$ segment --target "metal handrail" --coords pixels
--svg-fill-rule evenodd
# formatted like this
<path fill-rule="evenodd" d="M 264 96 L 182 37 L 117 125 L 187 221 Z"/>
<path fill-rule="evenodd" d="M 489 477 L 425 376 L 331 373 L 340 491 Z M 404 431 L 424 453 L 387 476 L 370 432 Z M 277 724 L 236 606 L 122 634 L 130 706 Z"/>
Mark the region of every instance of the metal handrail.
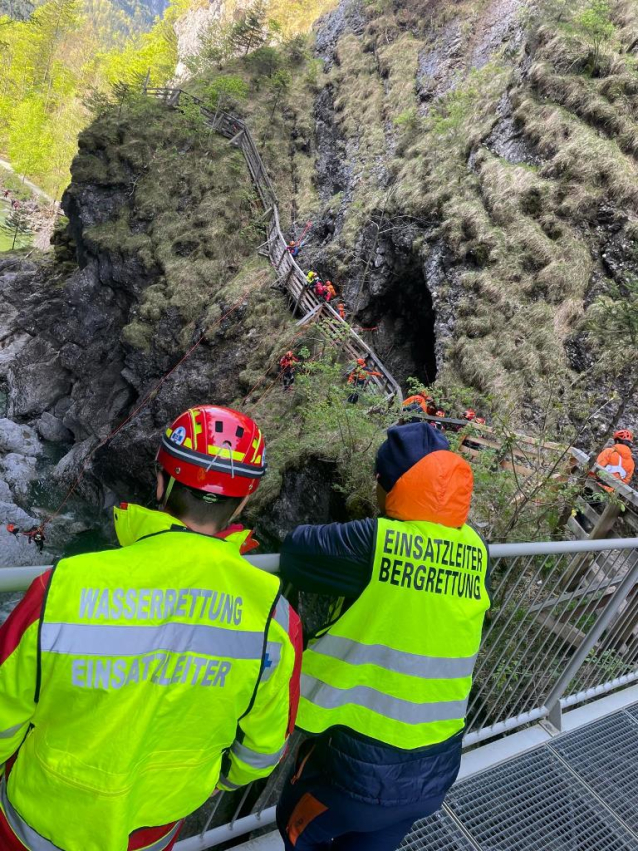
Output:
<path fill-rule="evenodd" d="M 301 305 L 306 311 L 306 315 L 315 309 L 317 318 L 322 315 L 332 326 L 345 330 L 350 339 L 353 356 L 370 358 L 382 375 L 382 379 L 371 379 L 389 399 L 396 399 L 401 403 L 403 397 L 401 387 L 374 351 L 334 309 L 330 304 L 320 301 L 316 295 L 306 287 L 306 276 L 290 253 L 286 251 L 287 244 L 280 226 L 277 197 L 273 186 L 248 126 L 239 118 L 220 110 L 214 112 L 200 99 L 178 88 L 146 88 L 145 93 L 162 100 L 170 107 L 179 108 L 180 102 L 185 100 L 198 106 L 207 123 L 218 133 L 236 142 L 241 149 L 265 210 L 270 216 L 267 245 L 270 260 L 286 288 L 296 307 Z"/>
<path fill-rule="evenodd" d="M 638 537 L 633 538 L 548 542 L 513 543 L 488 544 L 488 549 L 491 560 L 507 558 L 515 559 L 527 556 L 556 555 L 638 549 Z M 0 592 L 14 592 L 25 591 L 35 578 L 53 567 L 50 563 L 46 565 L 0 567 Z M 280 558 L 279 554 L 262 554 L 243 557 L 249 562 L 260 569 L 270 573 L 278 573 Z"/>

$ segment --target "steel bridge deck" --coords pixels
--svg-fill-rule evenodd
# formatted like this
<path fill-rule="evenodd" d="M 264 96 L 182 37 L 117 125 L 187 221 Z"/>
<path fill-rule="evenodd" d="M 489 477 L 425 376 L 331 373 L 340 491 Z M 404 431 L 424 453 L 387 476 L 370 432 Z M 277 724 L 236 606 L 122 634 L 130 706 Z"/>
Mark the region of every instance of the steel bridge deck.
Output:
<path fill-rule="evenodd" d="M 400 848 L 412 851 L 567 851 L 638 851 L 638 703 L 584 727 L 557 737 L 536 748 L 458 783 L 449 794 L 444 809 L 433 817 L 417 823 Z"/>

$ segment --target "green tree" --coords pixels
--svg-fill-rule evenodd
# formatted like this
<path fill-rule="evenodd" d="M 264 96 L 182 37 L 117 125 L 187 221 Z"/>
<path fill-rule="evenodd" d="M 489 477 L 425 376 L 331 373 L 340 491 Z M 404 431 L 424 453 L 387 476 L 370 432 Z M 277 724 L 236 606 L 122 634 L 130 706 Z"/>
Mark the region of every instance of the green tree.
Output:
<path fill-rule="evenodd" d="M 267 0 L 255 0 L 255 2 L 244 11 L 240 18 L 232 27 L 230 34 L 230 41 L 234 52 L 239 52 L 245 55 L 265 43 L 268 38 L 268 24 L 267 17 L 268 5 Z"/>
<path fill-rule="evenodd" d="M 610 40 L 614 32 L 614 28 L 611 18 L 611 9 L 609 0 L 590 0 L 585 9 L 576 17 L 575 22 L 578 28 L 589 44 L 592 51 L 591 68 L 592 73 L 597 73 L 599 69 L 602 48 L 604 44 Z"/>
<path fill-rule="evenodd" d="M 34 16 L 34 53 L 37 67 L 42 76 L 40 85 L 47 88 L 47 98 L 51 90 L 54 65 L 58 52 L 67 36 L 79 27 L 81 22 L 80 5 L 79 0 L 49 0 L 37 10 Z"/>
<path fill-rule="evenodd" d="M 240 77 L 235 75 L 221 75 L 213 80 L 206 90 L 206 94 L 213 108 L 217 111 L 231 111 L 235 109 L 247 99 L 249 91 L 248 86 L 244 80 Z"/>
<path fill-rule="evenodd" d="M 5 234 L 7 234 L 12 241 L 11 250 L 15 249 L 17 241 L 21 238 L 25 237 L 31 233 L 31 230 L 28 218 L 20 208 L 14 208 L 7 216 L 0 226 Z"/>
<path fill-rule="evenodd" d="M 225 62 L 229 60 L 233 53 L 233 42 L 232 38 L 233 24 L 214 21 L 200 38 L 200 45 L 196 55 L 187 58 L 184 63 L 192 73 L 196 74 L 213 67 L 221 70 Z"/>
<path fill-rule="evenodd" d="M 33 96 L 21 102 L 14 111 L 9 129 L 8 140 L 8 154 L 15 170 L 24 177 L 28 175 L 40 176 L 46 169 L 52 141 L 51 137 L 49 120 L 42 97 Z"/>
<path fill-rule="evenodd" d="M 280 69 L 283 62 L 283 58 L 279 51 L 274 47 L 268 45 L 264 45 L 251 53 L 246 57 L 246 64 L 251 71 L 257 76 L 263 76 L 272 77 L 274 73 Z"/>
<path fill-rule="evenodd" d="M 271 119 L 280 105 L 283 97 L 290 87 L 292 80 L 290 72 L 285 69 L 281 69 L 272 75 L 269 81 L 269 87 L 272 94 L 272 100 Z"/>

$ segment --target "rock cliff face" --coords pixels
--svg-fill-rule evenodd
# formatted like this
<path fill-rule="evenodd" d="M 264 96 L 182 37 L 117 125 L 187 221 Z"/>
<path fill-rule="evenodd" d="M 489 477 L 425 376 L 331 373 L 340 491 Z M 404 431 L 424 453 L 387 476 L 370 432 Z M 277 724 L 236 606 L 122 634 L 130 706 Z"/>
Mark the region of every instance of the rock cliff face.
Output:
<path fill-rule="evenodd" d="M 621 396 L 633 386 L 630 376 L 618 373 L 612 383 L 591 367 L 602 352 L 594 350 L 579 326 L 593 298 L 635 279 L 637 273 L 635 140 L 638 127 L 631 109 L 636 89 L 630 70 L 635 57 L 638 16 L 633 5 L 620 0 L 610 5 L 614 34 L 593 72 L 591 48 L 577 21 L 582 2 L 558 12 L 553 4 L 510 0 L 446 3 L 387 2 L 377 6 L 346 0 L 319 27 L 315 49 L 324 67 L 315 104 L 316 132 L 313 148 L 321 206 L 317 215 L 305 261 L 342 283 L 349 306 L 361 326 L 377 328 L 370 339 L 397 377 L 461 382 L 475 389 L 478 404 L 514 407 L 532 417 L 539 386 L 552 382 L 570 388 L 577 372 L 590 368 L 579 380 L 601 404 L 614 384 Z M 635 398 L 621 414 L 625 425 L 635 426 L 638 418 Z M 594 426 L 600 434 L 613 411 L 610 405 Z"/>
<path fill-rule="evenodd" d="M 188 61 L 201 51 L 202 38 L 210 27 L 219 22 L 226 23 L 232 21 L 235 15 L 250 4 L 248 0 L 210 0 L 200 6 L 192 9 L 175 22 L 175 30 L 177 37 L 177 50 L 179 59 L 175 72 L 175 81 L 180 84 L 190 76 Z"/>
<path fill-rule="evenodd" d="M 57 236 L 57 254 L 66 264 L 50 259 L 40 264 L 17 258 L 0 260 L 0 338 L 0 378 L 7 390 L 7 421 L 0 420 L 0 471 L 18 504 L 33 506 L 32 487 L 54 485 L 58 501 L 86 465 L 78 490 L 86 500 L 105 508 L 124 498 L 153 503 L 153 461 L 161 429 L 181 410 L 206 400 L 241 407 L 248 391 L 263 379 L 264 366 L 281 353 L 281 334 L 292 334 L 289 310 L 279 291 L 272 289 L 270 268 L 255 255 L 262 233 L 253 223 L 260 213 L 242 157 L 224 141 L 200 137 L 185 117 L 152 103 L 144 103 L 142 116 L 106 117 L 83 135 L 73 169 L 74 179 L 62 202 L 69 221 L 66 233 Z M 308 501 L 273 501 L 261 524 L 267 539 L 273 543 L 295 523 L 312 517 L 319 505 L 325 517 L 329 514 L 331 475 L 301 468 L 285 474 L 293 491 L 316 486 L 326 493 Z M 3 511 L 8 520 L 34 524 L 16 509 Z M 57 448 L 47 458 L 34 433 Z M 54 539 L 68 530 L 68 516 L 56 522 L 62 531 Z M 201 161 L 204 149 L 214 162 Z M 78 263 L 69 273 L 69 257 Z"/>

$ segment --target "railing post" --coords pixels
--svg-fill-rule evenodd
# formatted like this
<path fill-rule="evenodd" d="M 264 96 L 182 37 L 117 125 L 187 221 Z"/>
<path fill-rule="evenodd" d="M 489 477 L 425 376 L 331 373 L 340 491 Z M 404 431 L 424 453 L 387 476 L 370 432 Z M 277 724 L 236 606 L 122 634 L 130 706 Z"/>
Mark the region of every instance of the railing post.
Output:
<path fill-rule="evenodd" d="M 548 713 L 548 719 L 556 729 L 561 730 L 561 717 L 560 700 L 574 676 L 582 666 L 589 653 L 612 622 L 620 607 L 638 581 L 638 560 L 622 580 L 605 608 L 568 663 L 544 702 Z"/>

